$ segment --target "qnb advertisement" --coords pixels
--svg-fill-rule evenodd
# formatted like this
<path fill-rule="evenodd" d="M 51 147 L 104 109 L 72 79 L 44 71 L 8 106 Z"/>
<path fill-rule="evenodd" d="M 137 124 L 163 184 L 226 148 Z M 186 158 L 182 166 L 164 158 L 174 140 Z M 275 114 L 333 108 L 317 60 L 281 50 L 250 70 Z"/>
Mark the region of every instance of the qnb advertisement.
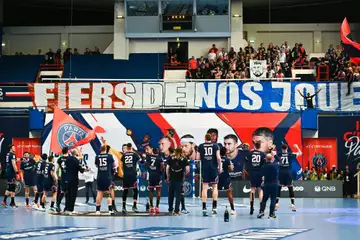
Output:
<path fill-rule="evenodd" d="M 319 121 L 319 130 L 318 135 L 322 138 L 336 138 L 338 151 L 337 152 L 338 164 L 340 169 L 344 169 L 347 164 L 354 172 L 356 170 L 356 166 L 360 163 L 360 116 L 319 116 L 318 123 Z"/>
<path fill-rule="evenodd" d="M 56 105 L 63 109 L 148 109 L 171 108 L 183 108 L 218 111 L 265 112 L 298 112 L 307 104 L 303 96 L 308 95 L 312 98 L 314 106 L 320 111 L 326 112 L 339 111 L 360 111 L 360 82 L 354 82 L 351 86 L 354 93 L 347 97 L 347 84 L 338 82 L 313 83 L 293 82 L 224 82 L 207 81 L 203 82 L 103 82 L 39 83 L 29 84 L 29 93 L 23 93 L 32 96 L 35 107 L 49 107 Z"/>
<path fill-rule="evenodd" d="M 200 143 L 204 142 L 204 137 L 209 128 L 216 128 L 219 133 L 216 141 L 223 144 L 225 135 L 232 134 L 236 135 L 239 139 L 237 143 L 233 142 L 227 151 L 233 156 L 234 172 L 232 175 L 234 179 L 242 179 L 242 174 L 245 154 L 236 148 L 242 143 L 247 143 L 252 144 L 254 138 L 262 138 L 264 133 L 269 133 L 274 137 L 263 138 L 261 149 L 268 149 L 270 145 L 275 144 L 279 150 L 283 142 L 288 144 L 291 150 L 296 143 L 302 149 L 300 118 L 300 113 L 195 113 L 162 113 L 154 112 L 150 113 L 140 112 L 124 112 L 122 111 L 110 113 L 91 113 L 71 112 L 70 117 L 85 126 L 89 129 L 93 129 L 98 126 L 104 128 L 104 133 L 97 134 L 95 139 L 81 147 L 84 154 L 84 160 L 90 168 L 96 169 L 94 162 L 95 156 L 99 153 L 101 144 L 100 138 L 104 137 L 112 148 L 121 151 L 123 143 L 131 143 L 138 150 L 143 151 L 143 146 L 148 144 L 152 147 L 159 147 L 159 139 L 165 135 L 170 136 L 171 140 L 167 148 L 171 146 L 176 147 L 180 145 L 180 138 L 187 134 L 191 134 L 195 139 L 195 144 L 199 145 Z M 43 152 L 48 153 L 52 151 L 50 147 L 52 132 L 53 114 L 47 114 L 42 139 L 42 148 Z M 78 128 L 70 128 L 66 131 L 57 131 L 57 139 L 62 139 L 67 143 L 67 138 L 74 137 L 79 140 L 86 136 L 82 136 Z M 299 177 L 302 172 L 302 158 L 301 156 L 292 160 L 293 172 L 295 176 Z M 145 188 L 140 186 L 140 190 Z"/>

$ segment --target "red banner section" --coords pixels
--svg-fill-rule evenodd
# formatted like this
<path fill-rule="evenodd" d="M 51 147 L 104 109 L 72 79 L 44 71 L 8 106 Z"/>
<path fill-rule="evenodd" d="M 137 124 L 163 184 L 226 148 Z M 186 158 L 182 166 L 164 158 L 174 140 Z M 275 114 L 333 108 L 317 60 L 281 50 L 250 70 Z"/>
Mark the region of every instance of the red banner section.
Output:
<path fill-rule="evenodd" d="M 33 155 L 37 158 L 41 155 L 41 140 L 38 138 L 13 138 L 12 141 L 16 148 L 16 154 L 17 158 L 21 158 L 23 156 L 24 152 L 28 152 Z"/>
<path fill-rule="evenodd" d="M 304 141 L 304 166 L 310 168 L 314 167 L 319 168 L 327 167 L 328 171 L 334 165 L 338 168 L 337 151 L 337 138 L 305 138 Z"/>

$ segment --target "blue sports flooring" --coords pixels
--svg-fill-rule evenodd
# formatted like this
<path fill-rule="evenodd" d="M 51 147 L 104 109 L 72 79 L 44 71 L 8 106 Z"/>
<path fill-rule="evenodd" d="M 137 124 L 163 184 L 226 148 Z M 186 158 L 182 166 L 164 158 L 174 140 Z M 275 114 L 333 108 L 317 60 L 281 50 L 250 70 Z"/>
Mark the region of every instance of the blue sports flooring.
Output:
<path fill-rule="evenodd" d="M 0 239 L 109 239 L 184 239 L 188 240 L 197 239 L 268 239 L 272 240 L 281 239 L 293 239 L 297 240 L 310 239 L 359 239 L 360 233 L 360 201 L 353 199 L 294 199 L 297 209 L 296 213 L 291 212 L 289 198 L 280 199 L 280 208 L 276 213 L 278 219 L 268 219 L 268 205 L 264 219 L 257 219 L 256 214 L 249 216 L 249 199 L 235 199 L 237 216 L 230 216 L 230 222 L 224 222 L 224 210 L 228 199 L 220 199 L 218 205 L 218 216 L 203 217 L 201 213 L 201 203 L 199 199 L 186 199 L 187 208 L 190 214 L 179 216 L 133 217 L 108 216 L 104 217 L 58 216 L 45 213 L 32 209 L 27 211 L 24 205 L 24 198 L 17 197 L 18 209 L 0 207 Z M 78 198 L 75 211 L 94 211 L 96 206 L 85 206 L 83 198 Z M 142 198 L 138 207 L 140 211 L 145 211 L 146 199 Z M 162 212 L 167 212 L 167 199 L 163 199 L 160 208 Z M 258 213 L 259 204 L 255 201 L 255 213 Z M 105 200 L 101 210 L 108 210 Z M 211 202 L 208 200 L 208 209 L 211 209 Z M 121 206 L 121 202 L 118 198 L 117 207 Z M 131 212 L 131 205 L 126 208 Z"/>

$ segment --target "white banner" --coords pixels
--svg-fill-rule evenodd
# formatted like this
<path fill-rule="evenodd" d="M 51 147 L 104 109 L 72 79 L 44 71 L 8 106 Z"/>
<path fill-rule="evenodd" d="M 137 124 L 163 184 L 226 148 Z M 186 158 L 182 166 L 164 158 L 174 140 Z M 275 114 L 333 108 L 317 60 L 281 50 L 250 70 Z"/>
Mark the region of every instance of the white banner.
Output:
<path fill-rule="evenodd" d="M 253 79 L 257 79 L 266 78 L 266 73 L 267 67 L 266 60 L 250 60 L 250 77 Z"/>

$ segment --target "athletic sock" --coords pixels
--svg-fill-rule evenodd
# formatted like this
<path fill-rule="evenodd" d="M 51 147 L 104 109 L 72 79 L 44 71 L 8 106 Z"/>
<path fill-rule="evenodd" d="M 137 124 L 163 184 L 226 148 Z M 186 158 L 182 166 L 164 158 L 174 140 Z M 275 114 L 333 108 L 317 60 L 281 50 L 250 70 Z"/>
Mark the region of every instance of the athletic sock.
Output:
<path fill-rule="evenodd" d="M 54 206 L 54 201 L 51 201 L 51 206 L 49 207 L 53 208 Z"/>
<path fill-rule="evenodd" d="M 279 200 L 279 198 L 276 198 L 276 204 L 278 204 Z"/>
<path fill-rule="evenodd" d="M 213 207 L 212 205 L 213 209 L 217 209 L 217 201 L 215 200 L 213 200 Z"/>
<path fill-rule="evenodd" d="M 39 197 L 39 193 L 37 191 L 35 194 L 35 198 L 34 201 L 36 205 L 38 202 Z"/>
<path fill-rule="evenodd" d="M 11 197 L 11 203 L 9 204 L 14 205 L 15 205 L 15 198 L 13 197 Z"/>
<path fill-rule="evenodd" d="M 203 209 L 204 210 L 206 210 L 206 202 L 204 202 L 202 203 Z"/>
<path fill-rule="evenodd" d="M 159 207 L 160 199 L 156 199 L 156 207 Z"/>
<path fill-rule="evenodd" d="M 181 195 L 180 199 L 182 211 L 183 210 L 185 209 L 185 202 L 184 195 Z"/>
<path fill-rule="evenodd" d="M 250 206 L 252 210 L 254 207 L 254 201 L 250 201 Z"/>
<path fill-rule="evenodd" d="M 42 202 L 41 200 L 41 205 L 44 209 L 45 207 L 45 202 Z"/>
<path fill-rule="evenodd" d="M 108 210 L 111 211 L 112 211 L 112 206 L 110 206 L 112 205 L 108 206 Z"/>
<path fill-rule="evenodd" d="M 235 210 L 234 207 L 234 203 L 230 203 L 231 210 Z"/>
<path fill-rule="evenodd" d="M 29 198 L 26 198 L 26 205 L 29 205 Z"/>
<path fill-rule="evenodd" d="M 2 200 L 6 203 L 8 196 L 6 195 L 4 195 L 4 200 Z"/>
<path fill-rule="evenodd" d="M 124 210 L 126 207 L 126 202 L 123 201 L 122 206 Z"/>
<path fill-rule="evenodd" d="M 100 211 L 101 206 L 99 204 L 98 206 L 97 204 L 96 209 L 97 212 Z"/>
<path fill-rule="evenodd" d="M 133 203 L 133 207 L 136 208 L 137 206 L 137 201 L 134 201 Z"/>
<path fill-rule="evenodd" d="M 291 204 L 294 205 L 294 199 L 292 197 L 291 202 Z"/>
<path fill-rule="evenodd" d="M 117 205 L 115 204 L 115 200 L 112 200 L 112 206 L 113 206 Z"/>

